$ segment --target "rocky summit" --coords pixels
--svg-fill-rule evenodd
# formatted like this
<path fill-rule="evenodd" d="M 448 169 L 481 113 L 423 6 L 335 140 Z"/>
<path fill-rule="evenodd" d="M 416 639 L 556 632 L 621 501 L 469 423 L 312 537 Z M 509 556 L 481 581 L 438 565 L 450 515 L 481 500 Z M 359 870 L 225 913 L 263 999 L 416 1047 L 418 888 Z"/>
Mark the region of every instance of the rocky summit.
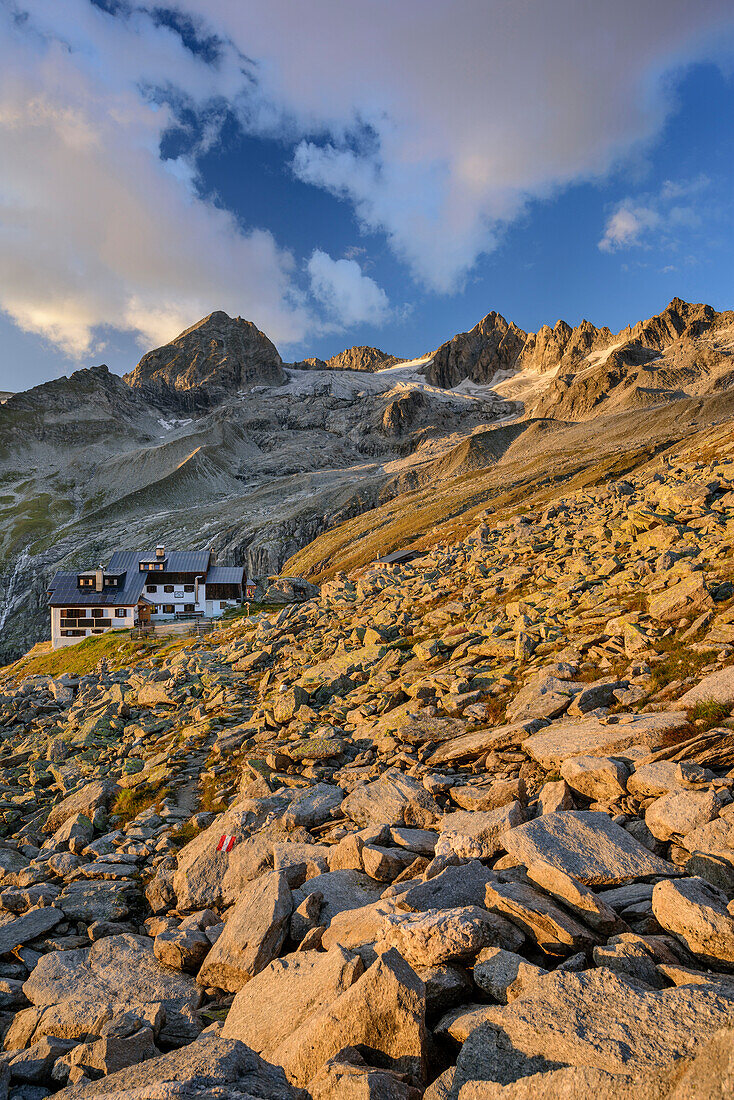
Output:
<path fill-rule="evenodd" d="M 474 510 L 468 529 L 402 561 L 335 570 L 308 599 L 233 621 L 200 638 L 133 639 L 111 633 L 51 656 L 36 650 L 2 670 L 0 684 L 0 1021 L 0 1095 L 11 1100 L 174 1100 L 340 1100 L 373 1096 L 377 1100 L 724 1100 L 734 1082 L 734 442 L 725 420 L 590 486 L 560 479 L 547 500 Z"/>

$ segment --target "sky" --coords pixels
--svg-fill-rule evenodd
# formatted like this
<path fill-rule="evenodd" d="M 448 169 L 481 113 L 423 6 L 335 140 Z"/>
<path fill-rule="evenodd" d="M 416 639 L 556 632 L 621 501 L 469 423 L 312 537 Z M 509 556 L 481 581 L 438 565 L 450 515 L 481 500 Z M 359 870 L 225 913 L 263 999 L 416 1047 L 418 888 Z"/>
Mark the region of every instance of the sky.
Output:
<path fill-rule="evenodd" d="M 734 309 L 734 6 L 730 0 L 617 0 L 611 5 L 582 0 L 162 0 L 0 0 L 0 390 L 20 390 L 100 361 L 122 374 L 141 357 L 216 308 L 252 320 L 273 339 L 286 362 L 366 343 L 406 358 L 422 355 L 495 309 L 529 332 L 562 317 L 573 325 L 584 318 L 615 330 L 660 311 L 674 296 Z"/>

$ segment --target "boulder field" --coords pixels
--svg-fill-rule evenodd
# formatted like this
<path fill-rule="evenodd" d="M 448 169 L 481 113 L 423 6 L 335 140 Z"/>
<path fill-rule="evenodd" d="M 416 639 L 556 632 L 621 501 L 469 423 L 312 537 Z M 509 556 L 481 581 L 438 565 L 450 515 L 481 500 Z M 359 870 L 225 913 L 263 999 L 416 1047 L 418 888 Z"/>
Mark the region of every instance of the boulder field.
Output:
<path fill-rule="evenodd" d="M 675 465 L 666 462 L 491 526 L 483 516 L 463 541 L 436 547 L 410 562 L 334 575 L 311 599 L 223 626 L 210 635 L 142 649 L 134 664 L 118 668 L 114 654 L 85 675 L 29 675 L 23 661 L 2 671 L 0 688 L 0 1100 L 226 1100 L 694 1100 L 734 1095 L 734 459 L 695 454 Z"/>

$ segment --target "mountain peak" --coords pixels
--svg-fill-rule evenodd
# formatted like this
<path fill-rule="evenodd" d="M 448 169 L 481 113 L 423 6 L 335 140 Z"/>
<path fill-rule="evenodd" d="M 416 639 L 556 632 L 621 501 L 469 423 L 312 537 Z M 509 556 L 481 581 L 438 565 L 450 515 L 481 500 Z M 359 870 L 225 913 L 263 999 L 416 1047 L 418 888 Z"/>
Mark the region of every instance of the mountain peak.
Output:
<path fill-rule="evenodd" d="M 240 317 L 232 318 L 223 311 L 214 311 L 181 333 L 169 343 L 145 354 L 133 371 L 123 377 L 132 388 L 183 391 L 235 391 L 241 387 L 254 384 L 278 385 L 285 380 L 280 356 L 272 341 L 251 322 Z"/>
<path fill-rule="evenodd" d="M 290 364 L 297 369 L 326 370 L 346 370 L 372 372 L 377 371 L 394 366 L 405 361 L 399 358 L 384 352 L 377 348 L 365 345 L 351 346 L 325 360 L 313 357 Z"/>

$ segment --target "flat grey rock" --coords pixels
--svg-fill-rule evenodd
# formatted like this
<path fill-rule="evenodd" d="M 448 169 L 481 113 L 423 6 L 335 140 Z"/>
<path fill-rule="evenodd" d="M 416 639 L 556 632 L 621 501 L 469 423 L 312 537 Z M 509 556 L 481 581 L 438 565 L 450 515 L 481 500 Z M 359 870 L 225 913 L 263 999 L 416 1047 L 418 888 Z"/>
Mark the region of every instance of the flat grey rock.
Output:
<path fill-rule="evenodd" d="M 490 811 L 471 811 L 461 810 L 445 814 L 440 821 L 440 834 L 436 849 L 436 856 L 448 856 L 455 855 L 460 858 L 479 859 L 487 859 L 502 849 L 505 832 L 519 825 L 524 819 L 523 805 L 518 799 Z"/>
<path fill-rule="evenodd" d="M 513 882 L 504 883 L 498 882 L 487 886 L 485 903 L 488 909 L 505 917 L 514 923 L 546 953 L 551 955 L 574 954 L 580 950 L 585 950 L 599 942 L 599 937 L 590 929 L 582 924 L 568 913 L 552 898 L 531 886 Z"/>
<path fill-rule="evenodd" d="M 122 921 L 128 917 L 132 906 L 139 896 L 137 885 L 128 881 L 119 882 L 107 881 L 78 881 L 66 885 L 55 901 L 68 919 L 90 923 L 96 921 Z"/>
<path fill-rule="evenodd" d="M 91 820 L 98 809 L 107 809 L 112 799 L 119 789 L 116 783 L 108 780 L 97 780 L 86 784 L 68 796 L 52 808 L 43 826 L 43 831 L 48 834 L 53 834 L 70 818 L 82 813 Z"/>
<path fill-rule="evenodd" d="M 28 912 L 4 925 L 0 926 L 0 956 L 12 951 L 17 947 L 38 937 L 50 931 L 66 918 L 59 908 L 43 907 Z"/>
<path fill-rule="evenodd" d="M 362 827 L 373 824 L 425 828 L 430 826 L 442 815 L 435 801 L 418 780 L 395 769 L 390 769 L 378 779 L 356 789 L 342 801 L 342 809 L 345 815 Z"/>
<path fill-rule="evenodd" d="M 601 721 L 597 718 L 562 718 L 523 741 L 523 749 L 544 768 L 549 771 L 560 769 L 565 759 L 577 756 L 605 756 L 614 755 L 634 745 L 640 745 L 653 749 L 660 744 L 665 733 L 685 726 L 689 719 L 684 711 L 665 712 L 636 715 L 618 715 L 616 721 Z"/>
<path fill-rule="evenodd" d="M 508 724 L 498 727 L 478 730 L 457 736 L 442 744 L 432 754 L 429 759 L 430 766 L 450 764 L 473 758 L 493 750 L 498 750 L 522 741 L 532 727 L 532 723 L 522 722 Z"/>
<path fill-rule="evenodd" d="M 518 693 L 507 707 L 506 716 L 511 723 L 537 719 L 555 718 L 566 710 L 574 697 L 584 689 L 584 684 L 560 679 L 556 676 L 540 673 L 532 677 Z"/>
<path fill-rule="evenodd" d="M 437 875 L 425 882 L 420 882 L 406 890 L 400 897 L 401 907 L 414 911 L 438 908 L 453 908 L 458 906 L 483 905 L 487 884 L 496 880 L 496 874 L 478 860 L 472 860 L 464 864 L 448 867 Z"/>
<path fill-rule="evenodd" d="M 341 805 L 344 798 L 344 792 L 341 788 L 325 783 L 318 783 L 313 786 L 306 788 L 292 800 L 284 815 L 284 822 L 288 828 L 294 828 L 298 826 L 313 827 L 321 824 L 328 820 Z"/>
<path fill-rule="evenodd" d="M 710 701 L 718 702 L 727 705 L 734 703 L 734 667 L 729 666 L 714 672 L 705 677 L 698 684 L 691 688 L 677 701 L 681 707 L 692 707 L 699 702 Z"/>
<path fill-rule="evenodd" d="M 503 845 L 510 854 L 526 866 L 539 862 L 546 862 L 570 875 L 585 885 L 612 886 L 656 875 L 674 875 L 679 873 L 673 865 L 652 853 L 603 812 L 585 811 L 563 811 L 547 814 L 509 830 L 504 834 Z"/>
<path fill-rule="evenodd" d="M 677 937 L 694 955 L 705 963 L 718 969 L 734 970 L 734 918 L 728 909 L 726 895 L 702 878 L 693 877 L 672 881 L 663 881 L 655 885 L 652 897 L 653 914 L 662 927 Z"/>
<path fill-rule="evenodd" d="M 487 1022 L 503 1033 L 514 1049 L 526 1058 L 538 1058 L 561 1064 L 596 1067 L 614 1073 L 668 1066 L 675 1059 L 685 1054 L 694 1054 L 722 1027 L 728 1024 L 734 1007 L 734 991 L 712 986 L 686 986 L 653 991 L 633 985 L 604 966 L 579 973 L 554 972 L 539 978 L 526 993 L 505 1008 L 488 1008 Z"/>
<path fill-rule="evenodd" d="M 35 1038 L 48 1034 L 68 1038 L 84 1038 L 104 1011 L 117 1012 L 141 1008 L 146 1019 L 152 1006 L 163 1006 L 170 1036 L 178 1024 L 181 1037 L 194 1038 L 201 1025 L 192 1031 L 192 1013 L 200 1004 L 201 992 L 193 978 L 161 965 L 154 954 L 152 941 L 146 937 L 125 934 L 103 938 L 85 949 L 52 952 L 42 955 L 22 989 L 33 1006 L 42 1011 Z"/>
<path fill-rule="evenodd" d="M 338 870 L 324 873 L 307 880 L 301 887 L 293 892 L 294 909 L 301 905 L 305 898 L 314 893 L 322 894 L 323 900 L 320 916 L 320 923 L 328 927 L 334 916 L 347 910 L 360 909 L 378 900 L 385 886 L 375 882 L 363 873 L 353 870 Z"/>

